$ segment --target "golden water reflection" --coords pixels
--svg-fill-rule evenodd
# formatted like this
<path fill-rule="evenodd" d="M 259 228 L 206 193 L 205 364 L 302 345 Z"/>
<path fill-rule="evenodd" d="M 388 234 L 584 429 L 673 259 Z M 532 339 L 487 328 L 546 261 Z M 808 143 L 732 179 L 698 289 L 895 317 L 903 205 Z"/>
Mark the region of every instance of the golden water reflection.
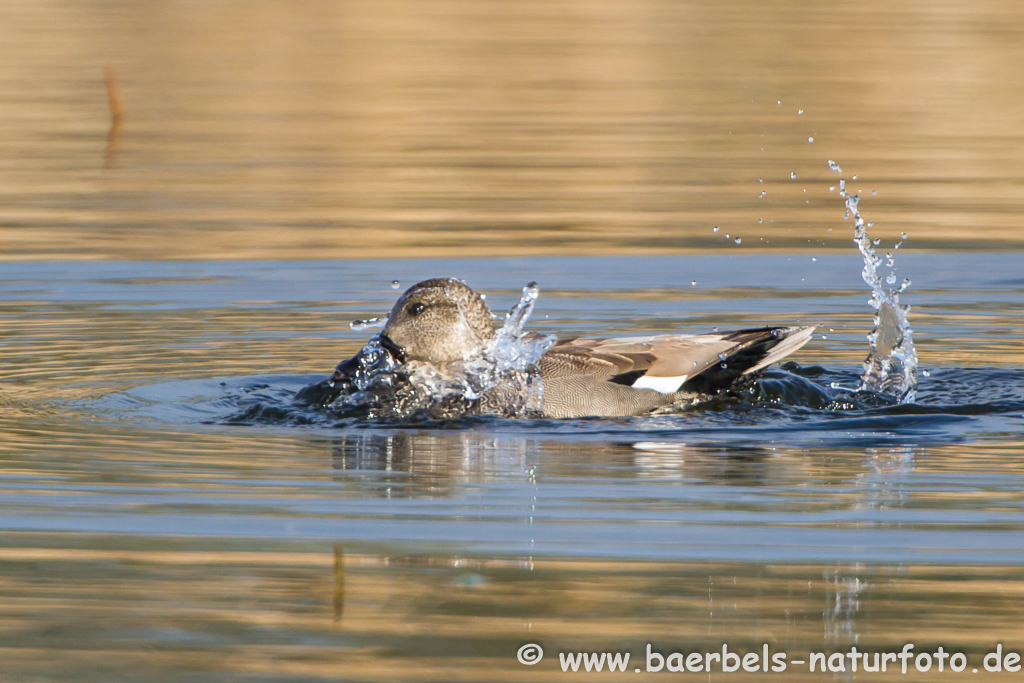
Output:
<path fill-rule="evenodd" d="M 848 236 L 827 158 L 838 159 L 887 242 L 907 230 L 914 246 L 970 248 L 1021 245 L 1024 103 L 1019 47 L 1024 37 L 1024 17 L 1014 0 L 831 3 L 817 0 L 690 2 L 667 1 L 418 3 L 407 0 L 279 2 L 127 3 L 12 0 L 0 6 L 0 42 L 5 46 L 0 85 L 0 259 L 151 258 L 341 258 L 519 254 L 646 253 L 697 249 L 848 248 Z M 104 70 L 115 73 L 124 116 L 113 132 Z"/>
<path fill-rule="evenodd" d="M 998 642 L 1010 643 L 1019 623 L 1022 580 L 1020 567 L 995 567 L 666 563 L 497 557 L 484 559 L 455 555 L 382 554 L 327 546 L 232 547 L 200 541 L 3 534 L 0 573 L 0 655 L 10 680 L 97 680 L 108 674 L 123 680 L 179 680 L 180 674 L 224 678 L 258 675 L 276 680 L 559 680 L 558 651 L 628 651 L 641 668 L 647 642 L 662 652 L 722 649 L 756 651 L 763 642 L 793 658 L 812 651 L 893 651 L 912 641 L 919 652 L 941 646 L 966 653 L 975 665 Z M 546 660 L 531 669 L 516 663 L 516 650 L 527 641 L 543 644 Z M 785 675 L 786 680 L 821 680 L 795 664 Z M 902 680 L 898 669 L 871 678 Z"/>

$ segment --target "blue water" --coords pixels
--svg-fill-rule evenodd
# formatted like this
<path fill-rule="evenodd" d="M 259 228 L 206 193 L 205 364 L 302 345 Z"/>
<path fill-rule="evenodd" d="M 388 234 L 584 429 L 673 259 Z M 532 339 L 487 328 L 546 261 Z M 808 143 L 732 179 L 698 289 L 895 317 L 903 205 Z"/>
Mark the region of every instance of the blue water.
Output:
<path fill-rule="evenodd" d="M 546 643 L 562 643 L 561 627 L 598 626 L 612 643 L 632 643 L 642 631 L 625 624 L 639 604 L 654 618 L 675 618 L 686 633 L 745 641 L 764 637 L 764 624 L 795 649 L 850 642 L 905 617 L 945 642 L 958 636 L 953 624 L 943 626 L 937 605 L 956 603 L 963 619 L 989 624 L 983 641 L 964 644 L 974 653 L 1018 622 L 999 596 L 1018 589 L 1024 552 L 1024 281 L 1017 273 L 1022 253 L 900 252 L 900 272 L 915 282 L 905 294 L 923 371 L 914 404 L 850 392 L 861 374 L 872 314 L 856 254 L 735 255 L 337 262 L 50 263 L 6 264 L 1 279 L 0 547 L 8 560 L 0 564 L 0 635 L 21 653 L 57 641 L 64 648 L 151 650 L 138 669 L 146 680 L 161 680 L 158 650 L 201 659 L 239 649 L 256 658 L 270 640 L 324 664 L 381 644 L 380 628 L 395 634 L 392 655 L 372 655 L 366 665 L 393 657 L 422 668 L 435 648 L 485 652 L 461 631 L 471 613 L 495 618 L 493 666 L 510 668 L 527 623 L 546 630 Z M 358 350 L 370 332 L 350 330 L 348 321 L 384 313 L 398 293 L 389 286 L 438 275 L 461 276 L 504 312 L 530 279 L 542 289 L 529 329 L 566 336 L 695 332 L 763 324 L 817 324 L 816 337 L 787 364 L 769 371 L 752 391 L 672 415 L 619 419 L 366 422 L 292 405 L 291 394 Z M 100 680 L 125 669 L 57 657 L 49 676 Z M 207 680 L 229 680 L 235 668 L 209 662 Z M 400 650 L 402 628 L 416 634 L 422 649 Z M 580 617 L 577 581 L 594 605 Z M 951 584 L 980 597 L 973 601 L 954 594 Z"/>

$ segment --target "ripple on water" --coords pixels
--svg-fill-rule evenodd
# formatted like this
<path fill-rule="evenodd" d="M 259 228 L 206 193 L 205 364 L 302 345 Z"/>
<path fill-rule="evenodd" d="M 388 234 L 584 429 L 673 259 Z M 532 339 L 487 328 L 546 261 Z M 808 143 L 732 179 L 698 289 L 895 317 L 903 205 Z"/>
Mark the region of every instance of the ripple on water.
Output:
<path fill-rule="evenodd" d="M 111 643 L 131 656 L 131 668 L 148 681 L 184 661 L 208 663 L 214 681 L 261 669 L 300 679 L 314 669 L 369 679 L 402 657 L 414 678 L 437 669 L 437 652 L 478 652 L 483 628 L 492 657 L 455 658 L 486 662 L 465 676 L 486 680 L 523 644 L 524 627 L 555 652 L 568 624 L 602 631 L 613 649 L 664 639 L 669 621 L 684 643 L 756 641 L 768 630 L 802 650 L 827 650 L 841 633 L 878 650 L 890 650 L 893 622 L 929 641 L 957 644 L 971 622 L 975 660 L 1015 626 L 1024 526 L 1024 355 L 1019 352 L 1020 291 L 997 281 L 1020 257 L 931 255 L 914 266 L 916 337 L 930 364 L 913 404 L 858 390 L 868 327 L 859 260 L 819 254 L 812 271 L 800 271 L 788 257 L 521 260 L 499 274 L 491 261 L 366 264 L 193 264 L 197 281 L 177 277 L 178 264 L 152 264 L 159 286 L 145 278 L 83 295 L 80 272 L 100 268 L 91 263 L 49 270 L 30 302 L 8 298 L 0 313 L 9 324 L 0 340 L 0 549 L 0 617 L 7 620 L 5 664 L 39 677 L 109 679 Z M 704 330 L 773 322 L 833 327 L 791 363 L 769 371 L 750 391 L 716 399 L 677 414 L 622 419 L 401 421 L 342 419 L 329 410 L 295 406 L 292 395 L 360 348 L 368 335 L 343 324 L 385 311 L 395 297 L 387 278 L 409 282 L 452 269 L 510 306 L 520 295 L 507 284 L 537 277 L 550 286 L 531 325 L 542 332 L 589 336 Z M 597 272 L 609 285 L 588 289 Z"/>
<path fill-rule="evenodd" d="M 297 427 L 324 430 L 389 430 L 405 427 L 420 429 L 488 429 L 506 433 L 547 434 L 584 440 L 609 436 L 666 438 L 694 443 L 773 443 L 867 447 L 873 444 L 958 442 L 970 435 L 971 439 L 1002 438 L 1006 431 L 1019 429 L 1024 412 L 1024 370 L 1000 368 L 939 368 L 920 384 L 916 403 L 899 403 L 885 394 L 840 388 L 855 385 L 860 377 L 857 369 L 804 366 L 791 362 L 768 371 L 757 383 L 746 391 L 716 398 L 675 414 L 611 419 L 589 418 L 573 420 L 513 420 L 479 417 L 449 420 L 415 420 L 345 418 L 325 407 L 295 405 L 292 400 L 298 389 L 319 378 L 312 376 L 274 376 L 165 383 L 120 392 L 91 403 L 93 411 L 123 420 L 148 421 L 170 425 L 243 425 L 255 427 Z"/>

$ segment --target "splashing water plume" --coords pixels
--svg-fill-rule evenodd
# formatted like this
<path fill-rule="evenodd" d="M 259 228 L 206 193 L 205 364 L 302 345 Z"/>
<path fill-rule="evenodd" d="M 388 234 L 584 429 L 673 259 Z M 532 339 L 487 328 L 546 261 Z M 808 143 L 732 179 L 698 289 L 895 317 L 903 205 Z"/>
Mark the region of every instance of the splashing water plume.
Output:
<path fill-rule="evenodd" d="M 386 325 L 388 318 L 386 315 L 382 317 L 376 317 L 363 320 L 353 320 L 350 324 L 350 329 L 357 331 L 363 331 L 369 329 L 377 329 L 382 328 Z"/>
<path fill-rule="evenodd" d="M 529 395 L 522 404 L 529 409 L 541 409 L 541 385 L 537 365 L 542 355 L 557 341 L 554 335 L 541 336 L 524 334 L 522 330 L 532 313 L 535 302 L 539 295 L 539 287 L 536 282 L 531 282 L 523 288 L 521 299 L 506 314 L 503 326 L 499 329 L 481 354 L 466 359 L 464 365 L 476 394 L 483 394 L 497 387 L 511 375 L 525 379 Z"/>
<path fill-rule="evenodd" d="M 864 259 L 862 278 L 872 289 L 870 304 L 877 312 L 874 317 L 874 328 L 868 336 L 870 351 L 866 360 L 859 390 L 889 395 L 902 403 L 911 403 L 915 398 L 918 360 L 907 315 L 910 310 L 909 305 L 900 305 L 900 295 L 911 283 L 906 278 L 898 288 L 884 288 L 879 270 L 884 260 L 877 255 L 874 248 L 878 241 L 873 241 L 867 233 L 867 227 L 859 212 L 859 196 L 846 190 L 845 180 L 840 177 L 839 194 L 845 201 L 847 216 L 854 218 L 855 234 L 854 239 Z M 884 278 L 887 285 L 894 285 L 897 281 L 893 255 L 907 237 L 903 232 L 901 239 L 885 257 L 885 266 L 889 271 Z M 841 176 L 842 170 L 834 160 L 828 160 L 829 168 Z"/>

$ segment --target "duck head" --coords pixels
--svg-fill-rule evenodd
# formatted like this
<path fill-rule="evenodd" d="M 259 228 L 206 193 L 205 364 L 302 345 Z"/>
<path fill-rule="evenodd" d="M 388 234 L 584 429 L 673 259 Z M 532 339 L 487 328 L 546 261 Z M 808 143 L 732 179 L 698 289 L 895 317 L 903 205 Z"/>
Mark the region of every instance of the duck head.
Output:
<path fill-rule="evenodd" d="M 460 360 L 479 351 L 495 336 L 492 314 L 482 297 L 460 280 L 449 278 L 435 278 L 415 284 L 400 297 L 391 310 L 387 323 L 380 336 L 382 345 L 405 361 L 418 360 L 438 365 Z"/>
<path fill-rule="evenodd" d="M 461 281 L 453 278 L 435 278 L 418 283 L 409 288 L 397 301 L 390 312 L 387 324 L 378 336 L 379 345 L 396 361 L 403 363 L 410 361 L 422 361 L 440 365 L 463 359 L 482 350 L 495 334 L 492 314 L 482 297 Z M 330 403 L 350 387 L 349 381 L 364 366 L 364 355 L 362 351 L 353 357 L 340 363 L 331 377 L 299 391 L 294 401 L 303 405 Z"/>

